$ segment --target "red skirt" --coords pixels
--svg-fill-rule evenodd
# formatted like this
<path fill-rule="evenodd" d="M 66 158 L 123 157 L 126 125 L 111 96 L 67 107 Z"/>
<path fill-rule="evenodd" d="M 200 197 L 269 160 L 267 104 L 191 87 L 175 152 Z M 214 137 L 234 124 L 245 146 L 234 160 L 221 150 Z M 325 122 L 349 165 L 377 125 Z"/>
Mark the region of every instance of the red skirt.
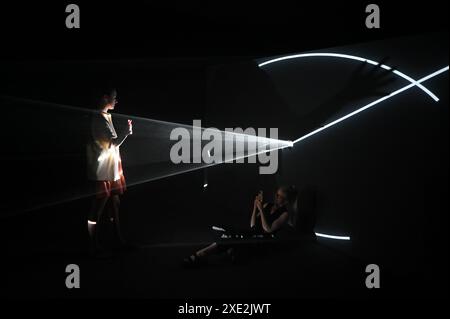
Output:
<path fill-rule="evenodd" d="M 126 183 L 125 178 L 123 174 L 121 174 L 119 179 L 115 181 L 94 181 L 94 185 L 95 189 L 94 188 L 96 198 L 101 198 L 108 197 L 114 195 L 122 195 L 126 190 Z"/>
<path fill-rule="evenodd" d="M 122 195 L 126 190 L 126 183 L 125 178 L 123 172 L 122 163 L 120 159 L 118 164 L 119 174 L 120 178 L 115 181 L 93 181 L 93 185 L 94 191 L 96 198 L 102 198 L 109 197 L 113 195 Z"/>

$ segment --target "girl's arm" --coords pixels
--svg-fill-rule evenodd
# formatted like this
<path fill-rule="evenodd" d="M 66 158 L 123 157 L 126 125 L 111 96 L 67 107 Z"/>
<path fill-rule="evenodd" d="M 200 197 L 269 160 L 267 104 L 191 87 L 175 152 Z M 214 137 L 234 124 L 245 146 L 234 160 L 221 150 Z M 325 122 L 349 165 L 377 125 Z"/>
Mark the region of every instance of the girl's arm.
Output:
<path fill-rule="evenodd" d="M 254 203 L 252 215 L 251 216 L 250 227 L 254 227 L 254 226 L 256 222 L 256 217 L 257 211 L 256 200 Z"/>
<path fill-rule="evenodd" d="M 123 142 L 125 141 L 128 136 L 132 134 L 132 121 L 130 120 L 128 120 L 128 132 L 120 139 L 117 138 L 113 140 L 113 144 L 118 147 L 120 147 Z"/>
<path fill-rule="evenodd" d="M 263 197 L 263 195 L 262 191 L 259 191 L 257 196 L 255 197 L 252 215 L 251 217 L 250 226 L 251 228 L 254 227 L 254 226 L 256 222 L 256 218 L 260 215 L 259 208 L 261 205 Z"/>
<path fill-rule="evenodd" d="M 119 139 L 120 138 L 113 139 L 112 142 L 116 147 L 120 147 L 123 142 L 125 141 L 129 134 L 130 135 L 129 133 L 128 133 L 123 136 L 123 137 Z"/>
<path fill-rule="evenodd" d="M 272 233 L 279 229 L 287 222 L 288 218 L 288 214 L 287 212 L 283 212 L 270 226 L 267 222 L 265 215 L 262 212 L 261 215 L 261 220 L 262 226 L 265 232 L 270 233 Z"/>
<path fill-rule="evenodd" d="M 264 215 L 263 209 L 267 207 L 268 203 L 261 204 L 263 203 L 259 200 L 255 200 L 254 210 L 253 212 L 252 219 L 254 215 L 254 219 L 255 217 L 254 223 L 256 223 L 256 218 L 261 216 Z"/>

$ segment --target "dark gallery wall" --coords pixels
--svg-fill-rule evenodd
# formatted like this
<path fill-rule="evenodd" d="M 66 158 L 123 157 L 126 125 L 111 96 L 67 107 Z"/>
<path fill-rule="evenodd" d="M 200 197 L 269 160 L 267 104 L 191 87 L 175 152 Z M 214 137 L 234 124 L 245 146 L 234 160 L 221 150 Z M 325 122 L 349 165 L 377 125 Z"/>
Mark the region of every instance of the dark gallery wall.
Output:
<path fill-rule="evenodd" d="M 46 250 L 84 250 L 86 241 L 85 220 L 91 204 L 90 191 L 86 178 L 85 157 L 85 145 L 89 130 L 89 115 L 83 110 L 91 110 L 95 102 L 95 93 L 106 87 L 117 87 L 119 94 L 119 104 L 115 113 L 129 114 L 144 118 L 191 124 L 193 118 L 201 118 L 203 112 L 205 95 L 204 62 L 190 59 L 182 60 L 153 59 L 149 60 L 34 60 L 2 61 L 3 78 L 0 93 L 4 121 L 0 130 L 3 137 L 1 160 L 6 188 L 0 205 L 2 234 L 9 250 L 23 253 Z M 203 178 L 200 171 L 165 180 L 131 187 L 122 200 L 123 224 L 130 227 L 129 238 L 141 242 L 166 242 L 172 240 L 173 234 L 178 234 L 180 241 L 186 238 L 178 229 L 193 218 L 183 210 L 190 211 L 195 203 L 193 199 L 201 195 Z M 142 136 L 147 124 L 143 121 L 135 120 L 134 135 L 121 147 L 125 173 L 129 182 L 143 177 L 139 166 L 148 155 L 143 150 L 151 150 L 158 154 L 157 145 L 151 145 L 152 140 Z M 114 117 L 118 130 L 126 123 L 126 119 Z M 180 207 L 179 202 L 187 203 Z"/>
<path fill-rule="evenodd" d="M 2 160 L 7 168 L 7 179 L 10 186 L 9 192 L 21 187 L 23 180 L 31 178 L 36 181 L 38 187 L 33 187 L 33 191 L 18 202 L 6 200 L 2 202 L 3 212 L 12 207 L 19 211 L 66 198 L 76 198 L 86 192 L 85 153 L 85 145 L 90 132 L 89 112 L 94 109 L 98 92 L 109 87 L 118 87 L 120 101 L 115 113 L 130 114 L 138 117 L 190 124 L 193 117 L 200 117 L 203 111 L 204 89 L 204 72 L 201 65 L 188 61 L 176 62 L 164 60 L 145 61 L 139 60 L 109 60 L 104 61 L 92 60 L 79 60 L 42 61 L 24 60 L 18 61 L 2 62 L 3 78 L 1 90 L 2 104 L 6 121 L 1 129 L 4 140 L 2 152 Z M 136 119 L 135 124 L 136 133 L 123 147 L 123 157 L 128 166 L 136 166 L 148 160 L 150 152 L 143 152 L 142 145 L 152 143 L 152 139 L 148 139 L 140 133 L 149 126 L 145 121 Z M 115 123 L 119 134 L 124 130 L 127 117 L 115 117 Z M 70 182 L 64 183 L 59 182 L 61 177 Z M 152 150 L 151 145 L 144 150 Z"/>
<path fill-rule="evenodd" d="M 1 261 L 0 296 L 8 298 L 154 298 L 167 314 L 171 305 L 226 300 L 261 300 L 272 304 L 271 312 L 300 308 L 293 298 L 319 298 L 360 299 L 438 297 L 448 292 L 448 71 L 423 84 L 440 98 L 438 103 L 416 86 L 378 105 L 279 152 L 277 174 L 259 175 L 260 164 L 225 164 L 197 169 L 199 165 L 174 165 L 169 159 L 171 129 L 201 118 L 203 127 L 230 128 L 278 128 L 279 139 L 294 140 L 409 83 L 403 79 L 374 65 L 326 56 L 294 59 L 259 67 L 259 63 L 285 55 L 312 52 L 332 52 L 365 57 L 389 65 L 416 80 L 448 65 L 448 13 L 444 2 L 376 1 L 381 9 L 381 28 L 367 28 L 366 2 L 340 1 L 306 1 L 262 3 L 258 1 L 185 3 L 76 1 L 81 11 L 81 28 L 66 28 L 66 2 L 57 4 L 40 1 L 3 3 L 0 12 L 0 225 Z M 113 228 L 106 215 L 99 224 L 101 240 L 112 256 L 90 256 L 87 223 L 94 193 L 86 175 L 86 143 L 90 134 L 90 114 L 102 90 L 117 87 L 119 103 L 112 117 L 118 133 L 125 132 L 128 118 L 133 120 L 133 133 L 120 148 L 128 189 L 121 197 L 120 220 L 124 236 L 136 249 L 122 251 L 113 241 Z M 211 226 L 230 228 L 248 227 L 255 194 L 263 189 L 265 201 L 271 201 L 278 185 L 297 185 L 301 221 L 316 220 L 315 232 L 351 237 L 348 241 L 303 236 L 299 240 L 262 243 L 263 256 L 246 241 L 236 249 L 236 261 L 224 254 L 212 257 L 204 267 L 186 270 L 181 261 L 194 251 L 218 239 Z M 380 266 L 382 289 L 367 289 L 365 267 L 372 262 Z M 65 268 L 72 263 L 81 267 L 82 289 L 67 289 Z M 275 300 L 288 298 L 286 306 Z M 166 303 L 163 299 L 181 298 Z"/>
<path fill-rule="evenodd" d="M 223 165 L 209 170 L 209 191 L 217 196 L 231 191 L 243 204 L 245 196 L 250 197 L 263 181 L 268 196 L 275 185 L 294 184 L 300 189 L 313 189 L 316 195 L 317 231 L 329 234 L 351 236 L 351 242 L 341 243 L 324 240 L 327 244 L 361 261 L 378 264 L 397 274 L 430 276 L 429 266 L 449 264 L 445 255 L 429 256 L 430 248 L 445 249 L 445 236 L 440 232 L 445 226 L 440 222 L 445 216 L 448 185 L 448 74 L 444 74 L 423 84 L 440 98 L 438 104 L 416 87 L 411 89 L 329 129 L 296 144 L 294 148 L 282 150 L 279 173 L 272 177 L 257 176 L 257 169 L 250 171 L 240 167 L 231 169 Z M 389 81 L 380 83 L 376 79 L 379 71 L 366 65 L 360 71 L 361 63 L 347 60 L 327 58 L 298 59 L 258 68 L 257 63 L 266 59 L 217 66 L 209 69 L 207 121 L 221 127 L 278 127 L 281 138 L 293 140 L 378 98 L 382 94 L 389 93 L 409 83 L 393 75 L 387 75 Z M 343 53 L 361 56 L 388 64 L 416 79 L 423 77 L 448 64 L 448 50 L 444 36 L 436 34 L 313 51 Z M 240 171 L 237 175 L 226 173 L 233 170 Z M 339 96 L 339 92 L 346 92 L 344 97 Z"/>
<path fill-rule="evenodd" d="M 317 232 L 351 236 L 351 241 L 341 244 L 330 241 L 324 243 L 360 261 L 377 263 L 396 273 L 425 275 L 429 266 L 446 264 L 445 255 L 429 256 L 430 247 L 445 249 L 441 220 L 447 206 L 448 176 L 448 73 L 424 84 L 441 99 L 438 104 L 418 89 L 414 88 L 281 152 L 279 173 L 268 176 L 259 175 L 257 164 L 225 164 L 130 187 L 122 201 L 123 221 L 128 238 L 141 243 L 181 243 L 210 241 L 210 225 L 247 225 L 253 197 L 261 188 L 269 200 L 277 184 L 294 184 L 300 189 L 313 189 L 316 195 Z M 3 62 L 6 82 L 0 94 L 87 108 L 92 104 L 93 87 L 113 85 L 119 89 L 118 112 L 148 118 L 190 124 L 193 119 L 202 119 L 205 127 L 277 127 L 281 138 L 291 140 L 385 94 L 408 83 L 390 74 L 387 83 L 377 81 L 379 70 L 366 66 L 362 70 L 357 62 L 322 58 L 296 61 L 259 69 L 258 62 L 248 58 L 233 58 L 231 62 L 225 59 L 70 61 L 27 61 Z M 86 117 L 80 112 L 67 112 L 41 104 L 2 100 L 7 120 L 2 127 L 5 145 L 2 156 L 3 172 L 9 187 L 2 205 L 2 213 L 20 212 L 2 220 L 2 234 L 11 250 L 85 249 L 85 218 L 90 202 L 85 197 L 21 214 L 19 208 L 31 207 L 44 197 L 57 201 L 59 192 L 77 198 L 77 190 L 85 187 L 84 144 L 87 132 Z M 443 35 L 427 35 L 421 37 L 397 39 L 325 50 L 363 56 L 382 61 L 417 79 L 448 64 L 448 48 Z M 138 180 L 142 158 L 137 137 L 125 144 L 122 151 L 127 177 Z M 205 179 L 209 187 L 201 189 Z"/>

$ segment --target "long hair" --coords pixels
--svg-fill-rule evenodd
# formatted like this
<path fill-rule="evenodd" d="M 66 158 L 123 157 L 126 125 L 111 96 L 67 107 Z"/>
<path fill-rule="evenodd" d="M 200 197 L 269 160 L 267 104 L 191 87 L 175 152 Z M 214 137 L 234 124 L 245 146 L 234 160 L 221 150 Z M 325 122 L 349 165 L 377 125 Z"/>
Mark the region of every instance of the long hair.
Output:
<path fill-rule="evenodd" d="M 106 89 L 99 90 L 96 94 L 95 107 L 98 108 L 103 108 L 106 104 L 111 103 L 113 99 L 117 97 L 117 90 L 114 88 L 104 88 Z"/>
<path fill-rule="evenodd" d="M 289 185 L 291 186 L 282 186 L 279 188 L 282 192 L 286 194 L 287 204 L 288 216 L 289 214 L 288 221 L 289 225 L 290 225 L 295 228 L 297 222 L 298 216 L 298 192 L 297 188 L 293 185 Z"/>

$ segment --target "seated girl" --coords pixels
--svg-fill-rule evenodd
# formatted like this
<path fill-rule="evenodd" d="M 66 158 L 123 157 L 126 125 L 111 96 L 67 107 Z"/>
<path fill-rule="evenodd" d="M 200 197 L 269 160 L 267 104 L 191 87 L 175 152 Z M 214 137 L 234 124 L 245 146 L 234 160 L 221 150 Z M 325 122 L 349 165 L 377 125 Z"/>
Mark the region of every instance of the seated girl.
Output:
<path fill-rule="evenodd" d="M 262 191 L 258 193 L 254 200 L 253 210 L 251 215 L 249 229 L 245 230 L 239 237 L 250 237 L 258 238 L 270 236 L 278 232 L 287 226 L 294 216 L 291 216 L 295 213 L 292 208 L 297 196 L 297 191 L 293 185 L 288 187 L 281 187 L 276 191 L 274 203 L 264 203 Z M 222 240 L 215 242 L 184 259 L 184 266 L 194 266 L 205 262 L 208 256 L 213 254 L 226 253 L 233 260 L 235 251 L 242 243 L 232 243 L 228 240 Z M 250 249 L 256 249 L 255 245 L 250 245 Z"/>

